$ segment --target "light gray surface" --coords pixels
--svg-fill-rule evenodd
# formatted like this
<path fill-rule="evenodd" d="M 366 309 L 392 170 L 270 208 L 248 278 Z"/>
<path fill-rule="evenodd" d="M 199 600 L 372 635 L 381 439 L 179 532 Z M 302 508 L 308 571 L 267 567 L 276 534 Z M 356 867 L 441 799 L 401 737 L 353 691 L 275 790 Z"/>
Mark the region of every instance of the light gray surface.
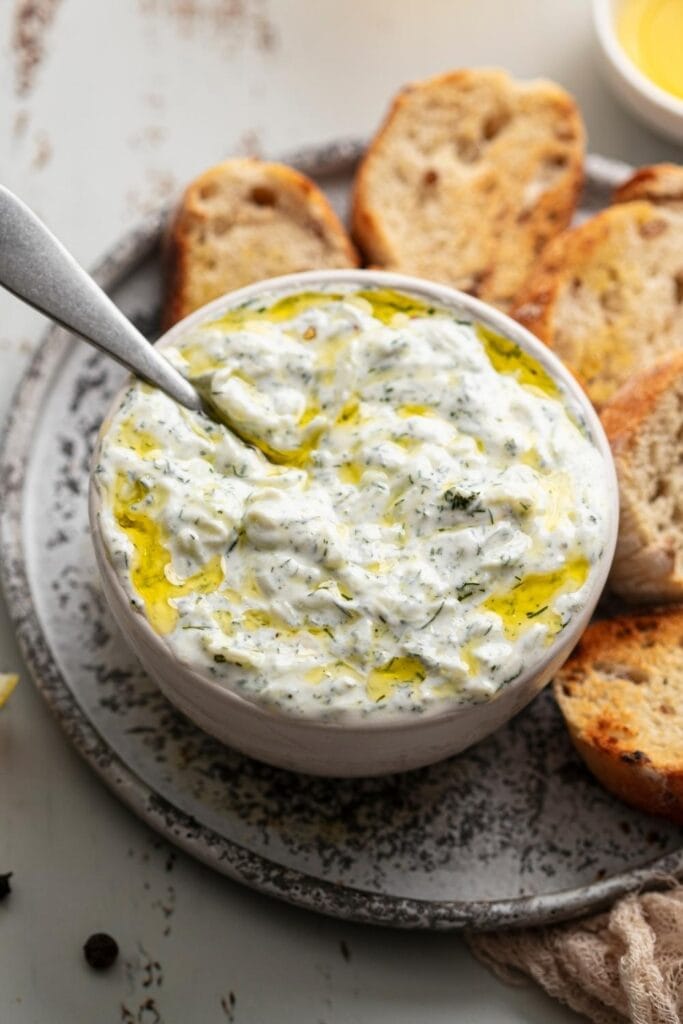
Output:
<path fill-rule="evenodd" d="M 681 158 L 681 151 L 653 137 L 619 109 L 602 85 L 593 62 L 588 0 L 515 0 L 463 0 L 427 0 L 419 4 L 382 0 L 343 5 L 305 0 L 249 1 L 230 23 L 201 14 L 184 21 L 165 12 L 181 5 L 173 0 L 63 0 L 47 37 L 47 54 L 28 98 L 13 98 L 15 66 L 8 49 L 16 0 L 0 4 L 0 85 L 5 101 L 0 108 L 4 182 L 28 200 L 87 266 L 148 206 L 206 164 L 250 143 L 256 133 L 264 150 L 275 152 L 305 143 L 372 130 L 394 86 L 407 79 L 463 63 L 502 63 L 517 74 L 553 76 L 574 90 L 584 110 L 593 149 L 637 163 Z M 155 850 L 152 835 L 115 801 L 68 746 L 26 679 L 0 717 L 0 870 L 15 870 L 15 893 L 0 909 L 0 1020 L 13 1024 L 119 1022 L 123 1002 L 142 1024 L 154 1024 L 154 1014 L 137 1012 L 151 993 L 166 1024 L 226 1021 L 219 999 L 235 991 L 234 1024 L 384 1022 L 569 1022 L 575 1018 L 534 991 L 504 989 L 472 961 L 459 940 L 449 936 L 407 935 L 338 924 L 259 898 L 179 855 L 172 873 L 165 873 L 166 850 Z M 42 324 L 4 295 L 0 300 L 0 412 L 5 413 L 14 386 Z M 131 965 L 107 977 L 94 977 L 82 969 L 77 948 L 91 930 L 105 926 L 117 936 Z M 145 989 L 139 943 L 165 968 L 162 988 Z M 0 624 L 0 666 L 21 666 L 4 615 Z M 272 51 L 255 44 L 266 18 L 278 38 Z M 197 0 L 194 6 L 206 12 L 222 5 L 216 0 Z M 165 918 L 170 886 L 174 887 L 175 911 Z M 343 937 L 352 951 L 347 964 L 337 944 Z"/>

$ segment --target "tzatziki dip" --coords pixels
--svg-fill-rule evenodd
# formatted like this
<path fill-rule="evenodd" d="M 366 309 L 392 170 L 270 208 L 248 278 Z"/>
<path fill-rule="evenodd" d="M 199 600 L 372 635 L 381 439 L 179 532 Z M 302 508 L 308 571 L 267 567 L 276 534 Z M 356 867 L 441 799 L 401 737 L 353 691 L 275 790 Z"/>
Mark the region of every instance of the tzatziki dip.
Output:
<path fill-rule="evenodd" d="M 337 285 L 329 290 L 260 297 L 176 336 L 163 351 L 208 399 L 222 423 L 188 410 L 143 382 L 131 383 L 100 439 L 93 476 L 100 495 L 99 525 L 111 563 L 132 604 L 182 662 L 246 699 L 290 715 L 328 719 L 432 713 L 452 705 L 489 700 L 538 661 L 586 602 L 593 568 L 602 557 L 606 536 L 607 486 L 604 461 L 568 398 L 540 364 L 512 341 L 453 311 L 394 290 Z"/>

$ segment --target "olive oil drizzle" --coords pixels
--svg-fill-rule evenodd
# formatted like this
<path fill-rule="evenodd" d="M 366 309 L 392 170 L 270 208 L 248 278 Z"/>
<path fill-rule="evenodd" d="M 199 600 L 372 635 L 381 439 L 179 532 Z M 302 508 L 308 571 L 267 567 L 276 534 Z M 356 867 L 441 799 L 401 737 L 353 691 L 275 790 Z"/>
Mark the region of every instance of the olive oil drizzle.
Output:
<path fill-rule="evenodd" d="M 478 337 L 492 365 L 498 373 L 514 375 L 523 386 L 542 392 L 549 397 L 557 397 L 559 391 L 555 382 L 536 359 L 523 350 L 519 345 L 479 322 L 475 328 Z"/>
<path fill-rule="evenodd" d="M 506 635 L 511 639 L 516 639 L 535 623 L 544 624 L 548 630 L 548 643 L 564 626 L 561 615 L 552 609 L 553 600 L 561 593 L 578 591 L 584 584 L 589 574 L 589 562 L 584 558 L 576 558 L 567 562 L 563 567 L 547 573 L 531 574 L 524 577 L 512 588 L 502 593 L 495 594 L 484 601 L 481 607 L 500 616 Z"/>
<path fill-rule="evenodd" d="M 124 473 L 118 473 L 115 483 L 113 506 L 114 515 L 119 526 L 128 538 L 133 548 L 133 557 L 130 576 L 134 588 L 144 604 L 147 616 L 154 629 L 162 635 L 170 634 L 177 624 L 178 613 L 171 600 L 185 595 L 211 593 L 218 589 L 224 578 L 220 556 L 215 556 L 200 570 L 179 584 L 172 583 L 166 574 L 171 565 L 171 557 L 167 545 L 168 538 L 161 524 L 140 507 L 150 492 L 141 480 L 131 482 Z"/>
<path fill-rule="evenodd" d="M 417 687 L 426 677 L 427 673 L 424 664 L 417 658 L 409 656 L 394 657 L 387 665 L 376 668 L 370 671 L 366 685 L 366 691 L 369 699 L 375 703 L 387 698 L 396 686 L 410 684 Z"/>

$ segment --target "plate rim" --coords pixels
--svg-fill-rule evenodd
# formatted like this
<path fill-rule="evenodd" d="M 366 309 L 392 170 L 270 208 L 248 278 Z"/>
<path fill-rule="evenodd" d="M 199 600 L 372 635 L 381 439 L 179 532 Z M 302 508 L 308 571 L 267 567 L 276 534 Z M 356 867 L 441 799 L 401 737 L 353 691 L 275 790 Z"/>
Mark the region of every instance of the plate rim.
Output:
<path fill-rule="evenodd" d="M 379 893 L 333 883 L 279 864 L 215 833 L 156 793 L 114 752 L 73 695 L 52 653 L 33 600 L 23 546 L 22 526 L 26 472 L 31 455 L 34 428 L 41 416 L 41 396 L 48 390 L 67 349 L 79 343 L 54 325 L 46 330 L 14 392 L 0 442 L 0 487 L 5 499 L 0 507 L 0 579 L 10 620 L 30 676 L 71 744 L 107 785 L 141 820 L 187 853 L 235 881 L 296 906 L 338 918 L 376 925 L 439 930 L 479 930 L 547 924 L 603 909 L 618 897 L 645 888 L 663 887 L 683 872 L 683 847 L 646 864 L 576 888 L 503 900 L 430 900 Z M 157 248 L 170 205 L 166 204 L 128 229 L 98 262 L 92 274 L 104 289 L 114 289 L 135 264 Z M 308 174 L 339 174 L 356 162 L 366 147 L 361 140 L 348 139 L 302 149 L 282 159 Z M 633 170 L 628 164 L 591 154 L 586 161 L 586 181 L 613 188 Z"/>

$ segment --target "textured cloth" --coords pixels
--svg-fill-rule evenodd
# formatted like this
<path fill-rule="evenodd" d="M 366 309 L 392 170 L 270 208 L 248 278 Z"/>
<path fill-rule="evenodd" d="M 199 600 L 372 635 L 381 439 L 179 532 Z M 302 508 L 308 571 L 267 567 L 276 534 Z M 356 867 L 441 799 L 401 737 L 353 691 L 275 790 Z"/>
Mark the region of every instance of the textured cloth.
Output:
<path fill-rule="evenodd" d="M 535 929 L 470 935 L 468 941 L 473 952 L 503 980 L 519 984 L 526 973 L 551 995 L 598 1024 L 681 1024 L 683 1017 L 683 884 L 669 890 L 625 897 L 607 913 L 575 922 Z"/>

